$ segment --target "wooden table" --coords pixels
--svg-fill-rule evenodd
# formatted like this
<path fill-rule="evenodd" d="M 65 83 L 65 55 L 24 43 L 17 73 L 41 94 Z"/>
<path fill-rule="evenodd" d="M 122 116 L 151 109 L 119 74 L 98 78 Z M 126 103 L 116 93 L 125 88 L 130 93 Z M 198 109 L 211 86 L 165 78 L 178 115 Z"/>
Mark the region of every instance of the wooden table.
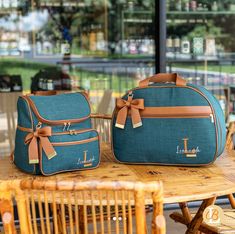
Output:
<path fill-rule="evenodd" d="M 181 167 L 165 166 L 143 165 L 129 165 L 117 163 L 112 155 L 109 145 L 103 144 L 102 147 L 102 157 L 100 167 L 93 170 L 59 174 L 51 177 L 46 177 L 38 176 L 38 179 L 43 180 L 53 179 L 60 180 L 74 179 L 83 180 L 117 180 L 140 181 L 150 181 L 159 180 L 163 181 L 164 189 L 164 203 L 179 203 L 185 218 L 190 220 L 188 227 L 187 233 L 196 233 L 202 221 L 202 214 L 204 210 L 208 205 L 212 204 L 217 196 L 226 195 L 235 192 L 235 152 L 226 152 L 210 166 L 204 167 Z M 6 183 L 13 183 L 13 185 L 21 180 L 31 176 L 20 171 L 6 158 L 2 158 L 0 161 L 0 185 Z M 194 218 L 189 217 L 186 201 L 203 200 L 202 204 Z M 146 199 L 146 205 L 148 202 Z"/>

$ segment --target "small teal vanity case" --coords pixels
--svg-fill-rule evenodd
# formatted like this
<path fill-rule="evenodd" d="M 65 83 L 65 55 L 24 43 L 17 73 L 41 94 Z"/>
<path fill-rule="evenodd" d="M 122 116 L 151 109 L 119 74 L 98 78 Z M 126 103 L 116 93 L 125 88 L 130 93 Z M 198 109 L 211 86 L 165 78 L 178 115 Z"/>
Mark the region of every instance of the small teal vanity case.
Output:
<path fill-rule="evenodd" d="M 71 93 L 48 96 L 44 96 L 28 95 L 19 97 L 17 106 L 18 112 L 18 124 L 16 133 L 15 148 L 13 160 L 17 167 L 26 172 L 33 174 L 37 174 L 50 175 L 62 172 L 89 169 L 95 168 L 99 165 L 100 159 L 100 152 L 99 137 L 97 131 L 92 129 L 90 116 L 91 112 L 89 102 L 83 93 Z"/>
<path fill-rule="evenodd" d="M 112 121 L 112 145 L 113 153 L 117 160 L 123 163 L 176 165 L 195 166 L 206 165 L 210 164 L 218 157 L 222 154 L 225 146 L 226 130 L 224 114 L 219 103 L 213 95 L 203 87 L 186 83 L 180 76 L 175 74 L 157 74 L 140 82 L 139 87 L 133 89 L 121 98 L 117 99 Z"/>

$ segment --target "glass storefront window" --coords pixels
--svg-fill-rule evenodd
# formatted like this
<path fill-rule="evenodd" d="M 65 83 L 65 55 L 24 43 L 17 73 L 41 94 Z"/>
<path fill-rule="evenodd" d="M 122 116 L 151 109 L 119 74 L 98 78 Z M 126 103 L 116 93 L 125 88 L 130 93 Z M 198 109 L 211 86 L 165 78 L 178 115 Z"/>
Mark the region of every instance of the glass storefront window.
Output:
<path fill-rule="evenodd" d="M 232 106 L 230 106 L 229 101 L 230 86 L 235 82 L 235 71 L 233 67 L 235 50 L 234 44 L 234 28 L 233 23 L 235 19 L 235 1 L 231 0 L 171 0 L 167 0 L 167 38 L 166 43 L 167 51 L 166 55 L 167 59 L 167 70 L 171 72 L 179 72 L 182 76 L 187 77 L 190 82 L 202 85 L 213 92 L 219 101 L 227 116 L 229 112 L 234 111 Z"/>
<path fill-rule="evenodd" d="M 136 0 L 32 0 L 0 0 L 0 95 L 4 92 L 22 92 L 27 93 L 38 90 L 88 90 L 91 99 L 93 111 L 99 111 L 110 114 L 114 103 L 114 98 L 120 96 L 127 90 L 136 86 L 138 81 L 153 74 L 155 70 L 155 32 L 154 28 L 155 12 L 155 0 L 142 1 Z M 4 106 L 8 105 L 2 101 L 0 107 L 0 122 L 4 123 L 0 128 L 0 146 L 9 145 L 6 141 L 14 131 L 7 132 L 6 125 L 7 119 Z M 102 106 L 102 99 L 108 100 L 109 104 Z"/>

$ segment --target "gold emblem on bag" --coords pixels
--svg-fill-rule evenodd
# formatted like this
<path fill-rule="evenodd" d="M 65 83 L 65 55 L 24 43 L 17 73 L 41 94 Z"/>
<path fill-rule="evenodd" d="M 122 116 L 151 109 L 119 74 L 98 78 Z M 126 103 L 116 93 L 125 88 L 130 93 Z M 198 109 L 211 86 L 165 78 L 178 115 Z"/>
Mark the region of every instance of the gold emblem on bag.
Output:
<path fill-rule="evenodd" d="M 82 161 L 79 157 L 77 164 L 78 165 L 83 165 L 84 167 L 88 167 L 92 166 L 93 162 L 94 160 L 95 162 L 95 160 L 94 156 L 93 156 L 88 159 L 87 158 L 88 154 L 88 150 L 85 150 L 83 153 L 83 159 Z"/>
<path fill-rule="evenodd" d="M 180 146 L 177 146 L 177 150 L 176 153 L 178 154 L 182 154 L 186 156 L 187 157 L 192 158 L 197 157 L 197 153 L 201 152 L 200 151 L 199 146 L 196 146 L 198 147 L 192 149 L 188 149 L 188 144 L 189 138 L 183 138 L 184 149 L 180 149 Z"/>

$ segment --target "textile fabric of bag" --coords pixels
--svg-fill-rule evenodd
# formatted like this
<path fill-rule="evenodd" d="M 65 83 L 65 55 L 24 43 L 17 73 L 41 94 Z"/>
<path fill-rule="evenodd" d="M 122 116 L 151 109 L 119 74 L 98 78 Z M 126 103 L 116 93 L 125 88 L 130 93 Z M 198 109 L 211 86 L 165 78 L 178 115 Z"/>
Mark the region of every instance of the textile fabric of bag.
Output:
<path fill-rule="evenodd" d="M 14 158 L 15 165 L 22 170 L 29 173 L 34 174 L 52 175 L 60 172 L 90 169 L 97 167 L 100 161 L 100 150 L 99 139 L 97 131 L 92 129 L 90 115 L 91 114 L 90 105 L 85 95 L 81 93 L 71 93 L 48 96 L 25 95 L 19 98 L 17 106 L 18 110 L 18 124 L 16 134 Z"/>
<path fill-rule="evenodd" d="M 129 91 L 121 98 L 117 99 L 112 121 L 112 146 L 113 152 L 117 160 L 124 163 L 151 164 L 178 165 L 194 166 L 207 165 L 211 163 L 222 154 L 225 146 L 226 130 L 224 114 L 219 103 L 213 95 L 204 88 L 196 85 L 189 84 L 177 74 L 165 74 L 159 73 L 140 82 L 138 87 Z"/>

